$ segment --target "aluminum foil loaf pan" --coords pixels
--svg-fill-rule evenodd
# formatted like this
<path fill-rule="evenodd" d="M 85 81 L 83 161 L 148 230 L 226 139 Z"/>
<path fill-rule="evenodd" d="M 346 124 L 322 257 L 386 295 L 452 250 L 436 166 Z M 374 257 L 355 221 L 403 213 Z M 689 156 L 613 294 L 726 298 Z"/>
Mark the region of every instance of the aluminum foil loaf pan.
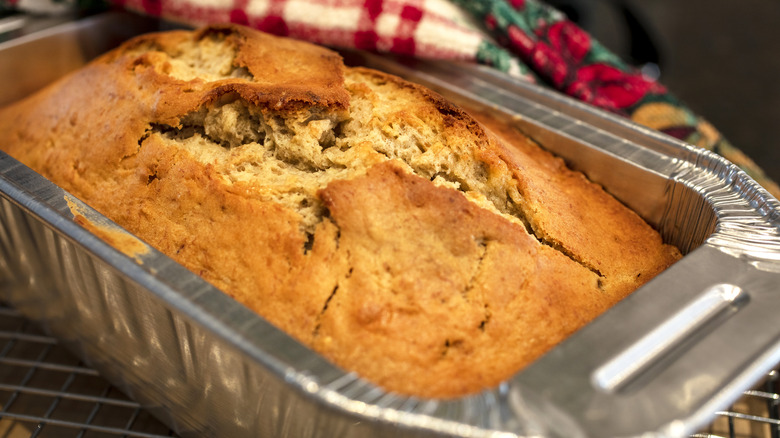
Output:
<path fill-rule="evenodd" d="M 55 335 L 92 366 L 184 436 L 345 437 L 685 436 L 702 426 L 780 361 L 780 234 L 780 204 L 741 171 L 723 159 L 530 84 L 516 82 L 486 68 L 433 62 L 405 62 L 359 53 L 345 53 L 346 61 L 385 70 L 433 88 L 454 101 L 493 111 L 600 184 L 660 230 L 665 240 L 682 248 L 683 259 L 530 366 L 496 388 L 471 396 L 445 401 L 392 395 L 338 368 L 157 251 L 149 247 L 56 186 L 7 155 L 0 155 L 0 274 L 2 298 Z M 113 14 L 93 17 L 0 45 L 1 101 L 6 102 L 32 91 L 52 77 L 21 83 L 42 71 L 56 77 L 108 48 L 108 42 L 160 27 L 160 23 L 134 16 Z M 74 215 L 81 216 L 134 251 L 126 255 L 76 223 Z"/>

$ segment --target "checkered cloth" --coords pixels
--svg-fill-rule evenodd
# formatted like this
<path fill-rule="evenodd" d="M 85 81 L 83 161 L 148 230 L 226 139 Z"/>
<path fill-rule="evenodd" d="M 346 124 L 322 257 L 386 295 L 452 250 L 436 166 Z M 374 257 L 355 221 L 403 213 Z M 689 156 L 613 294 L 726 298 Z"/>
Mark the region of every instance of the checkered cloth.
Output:
<path fill-rule="evenodd" d="M 271 33 L 335 47 L 350 48 L 425 58 L 476 62 L 492 66 L 513 76 L 544 84 L 576 98 L 700 147 L 714 151 L 738 165 L 776 197 L 780 198 L 780 187 L 766 177 L 760 167 L 728 142 L 715 128 L 684 105 L 664 87 L 625 63 L 555 9 L 536 0 L 0 0 L 0 7 L 30 9 L 40 12 L 48 5 L 53 10 L 60 10 L 71 2 L 89 3 L 111 1 L 115 6 L 194 26 L 222 22 L 239 23 Z"/>
<path fill-rule="evenodd" d="M 464 60 L 473 59 L 477 48 L 484 36 L 473 24 L 467 13 L 446 0 L 421 0 L 399 1 L 367 0 L 269 0 L 265 1 L 247 0 L 115 0 L 123 7 L 153 15 L 195 24 L 227 21 L 246 25 L 271 33 L 306 40 L 320 44 L 402 54 L 413 56 Z"/>
<path fill-rule="evenodd" d="M 220 22 L 232 22 L 246 25 L 273 34 L 295 38 L 333 47 L 350 48 L 432 59 L 444 59 L 475 62 L 484 59 L 513 75 L 529 79 L 533 76 L 511 53 L 494 42 L 484 31 L 480 22 L 471 13 L 448 0 L 113 0 L 115 4 L 128 9 L 192 25 Z"/>

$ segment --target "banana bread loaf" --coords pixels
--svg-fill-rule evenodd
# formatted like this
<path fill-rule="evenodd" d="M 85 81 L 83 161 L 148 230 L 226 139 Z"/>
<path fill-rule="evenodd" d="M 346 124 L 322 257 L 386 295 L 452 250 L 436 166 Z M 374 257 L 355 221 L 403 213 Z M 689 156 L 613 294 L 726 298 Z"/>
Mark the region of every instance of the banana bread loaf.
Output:
<path fill-rule="evenodd" d="M 647 224 L 600 188 L 509 126 L 477 119 L 425 88 L 381 72 L 344 66 L 338 54 L 306 43 L 270 36 L 247 28 L 225 25 L 191 31 L 175 31 L 139 36 L 29 98 L 0 110 L 0 147 L 346 370 L 353 371 L 389 391 L 426 397 L 457 397 L 499 384 L 677 260 L 681 254 Z"/>

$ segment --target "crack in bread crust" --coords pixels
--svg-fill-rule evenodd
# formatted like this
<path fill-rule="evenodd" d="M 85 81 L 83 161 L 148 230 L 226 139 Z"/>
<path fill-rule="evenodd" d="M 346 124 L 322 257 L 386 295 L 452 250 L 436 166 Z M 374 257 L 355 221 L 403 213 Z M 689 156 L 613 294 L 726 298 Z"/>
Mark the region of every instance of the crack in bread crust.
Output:
<path fill-rule="evenodd" d="M 456 110 L 437 108 L 435 113 L 430 113 L 429 102 L 414 93 L 407 93 L 395 82 L 375 73 L 359 71 L 347 73 L 347 87 L 351 92 L 349 111 L 329 113 L 318 108 L 290 114 L 260 110 L 236 95 L 225 97 L 217 104 L 203 107 L 182 117 L 180 126 L 154 125 L 144 136 L 157 132 L 173 147 L 184 148 L 205 164 L 215 165 L 230 183 L 262 181 L 268 191 L 269 198 L 293 209 L 302 215 L 301 231 L 309 236 L 322 219 L 323 209 L 316 193 L 333 180 L 353 178 L 365 173 L 366 169 L 384 160 L 397 160 L 404 164 L 410 173 L 427 178 L 438 186 L 456 188 L 474 202 L 524 226 L 540 243 L 551 247 L 600 276 L 604 275 L 558 242 L 548 240 L 533 227 L 524 210 L 515 179 L 504 162 L 494 158 L 490 163 L 479 157 L 479 149 L 488 145 L 464 144 L 451 147 L 446 135 L 447 127 L 458 125 L 452 114 L 463 115 Z M 388 110 L 383 103 L 395 102 Z M 472 130 L 482 129 L 475 125 L 466 127 Z"/>

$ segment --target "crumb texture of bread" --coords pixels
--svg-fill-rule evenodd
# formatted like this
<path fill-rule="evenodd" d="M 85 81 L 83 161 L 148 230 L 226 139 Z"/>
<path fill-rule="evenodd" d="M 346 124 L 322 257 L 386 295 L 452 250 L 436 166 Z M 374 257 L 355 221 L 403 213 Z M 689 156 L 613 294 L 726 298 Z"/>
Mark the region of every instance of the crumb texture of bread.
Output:
<path fill-rule="evenodd" d="M 680 258 L 680 254 L 634 213 L 507 124 L 479 112 L 471 115 L 425 88 L 375 70 L 345 67 L 337 54 L 307 43 L 271 36 L 239 26 L 214 26 L 194 31 L 175 31 L 139 36 L 38 93 L 0 110 L 0 145 L 9 153 L 338 365 L 390 391 L 419 397 L 452 398 L 497 386 Z"/>

